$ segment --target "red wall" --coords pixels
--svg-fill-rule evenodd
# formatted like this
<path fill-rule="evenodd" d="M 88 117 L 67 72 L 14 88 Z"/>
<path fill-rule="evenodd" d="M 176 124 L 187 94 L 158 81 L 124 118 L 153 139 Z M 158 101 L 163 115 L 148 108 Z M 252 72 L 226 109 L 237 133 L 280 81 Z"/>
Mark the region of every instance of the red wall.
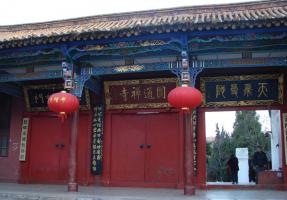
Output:
<path fill-rule="evenodd" d="M 24 107 L 22 99 L 15 98 L 14 97 L 12 101 L 11 116 L 10 133 L 9 148 L 8 157 L 0 157 L 0 181 L 4 181 L 15 182 L 18 180 L 19 168 L 19 150 L 21 135 L 22 112 Z"/>
<path fill-rule="evenodd" d="M 130 182 L 121 181 L 115 182 L 117 181 L 112 181 L 111 177 L 112 163 L 112 119 L 113 115 L 123 114 L 134 114 L 141 110 L 120 110 L 122 111 L 114 110 L 110 111 L 105 111 L 104 136 L 103 162 L 103 175 L 99 178 L 101 178 L 100 183 L 105 186 L 116 186 L 149 187 L 173 187 L 182 188 L 184 180 L 183 167 L 184 163 L 183 162 L 184 148 L 183 143 L 184 145 L 183 124 L 183 118 L 182 114 L 178 113 L 178 124 L 179 122 L 178 129 L 178 149 L 178 181 L 174 187 L 174 185 L 156 182 L 146 182 L 142 181 L 142 182 L 138 181 Z M 160 109 L 151 109 L 149 110 L 145 110 L 143 111 L 156 112 L 160 112 L 164 113 L 175 112 L 174 110 Z M 96 184 L 99 177 L 96 176 Z"/>
<path fill-rule="evenodd" d="M 89 110 L 85 112 L 80 112 L 79 121 L 79 126 L 77 138 L 77 182 L 81 185 L 95 184 L 99 178 L 92 175 L 90 171 L 91 153 L 91 142 L 92 114 Z M 25 183 L 31 183 L 30 176 L 30 149 L 31 143 L 30 145 L 31 138 L 27 142 L 27 150 L 26 161 L 21 163 L 20 181 L 18 182 Z M 26 113 L 27 117 L 35 117 L 39 116 L 44 117 L 48 117 L 56 114 L 47 112 L 41 112 L 39 113 Z M 31 137 L 31 128 L 28 133 Z M 30 123 L 30 127 L 33 125 Z M 62 183 L 69 181 L 67 180 Z M 45 183 L 45 181 L 42 182 Z"/>
<path fill-rule="evenodd" d="M 78 139 L 77 144 L 77 180 L 80 185 L 87 185 L 95 183 L 95 178 L 96 177 L 91 174 L 91 142 L 92 132 L 91 127 L 92 129 L 92 117 L 91 112 L 87 112 L 89 113 L 81 113 L 79 119 Z"/>

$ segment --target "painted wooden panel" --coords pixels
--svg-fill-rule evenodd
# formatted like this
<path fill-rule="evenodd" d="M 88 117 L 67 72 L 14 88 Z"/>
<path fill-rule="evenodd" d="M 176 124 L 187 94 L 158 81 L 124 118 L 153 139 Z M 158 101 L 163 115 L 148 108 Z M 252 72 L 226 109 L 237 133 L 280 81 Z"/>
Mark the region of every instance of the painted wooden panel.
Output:
<path fill-rule="evenodd" d="M 91 144 L 90 146 L 91 138 L 91 117 L 88 113 L 84 114 L 80 113 L 79 122 L 78 134 L 77 159 L 77 179 L 80 185 L 81 184 L 88 184 L 88 178 L 91 173 L 90 172 L 90 168 L 91 159 L 90 152 Z"/>
<path fill-rule="evenodd" d="M 19 153 L 20 139 L 21 135 L 19 133 L 21 132 L 22 120 L 22 112 L 24 109 L 24 103 L 21 99 L 17 98 L 13 98 L 12 102 L 11 115 L 10 129 L 10 133 L 9 148 L 8 157 L 0 157 L 0 180 L 2 181 L 15 182 L 18 180 L 19 170 Z"/>
<path fill-rule="evenodd" d="M 160 114 L 150 115 L 146 116 L 146 158 L 145 181 L 155 183 L 172 183 L 176 184 L 178 179 L 178 159 L 179 141 L 178 114 L 162 113 L 164 114 Z"/>
<path fill-rule="evenodd" d="M 179 180 L 179 168 L 180 164 L 179 157 L 179 121 L 177 113 L 162 113 L 160 114 L 150 114 L 146 115 L 128 114 L 116 114 L 112 115 L 111 164 L 111 182 L 116 185 L 134 186 L 155 185 L 159 186 L 176 187 Z"/>
<path fill-rule="evenodd" d="M 144 155 L 145 151 L 144 146 L 145 138 L 145 125 L 144 121 L 143 116 L 129 115 L 114 115 L 112 118 L 113 127 L 112 128 L 112 145 L 111 178 L 112 181 L 137 181 L 144 182 Z"/>
<path fill-rule="evenodd" d="M 61 123 L 56 117 L 43 116 L 41 117 L 33 117 L 31 121 L 31 133 L 30 168 L 30 182 L 54 182 L 62 182 L 66 180 L 68 175 L 68 139 L 65 128 L 65 123 Z"/>

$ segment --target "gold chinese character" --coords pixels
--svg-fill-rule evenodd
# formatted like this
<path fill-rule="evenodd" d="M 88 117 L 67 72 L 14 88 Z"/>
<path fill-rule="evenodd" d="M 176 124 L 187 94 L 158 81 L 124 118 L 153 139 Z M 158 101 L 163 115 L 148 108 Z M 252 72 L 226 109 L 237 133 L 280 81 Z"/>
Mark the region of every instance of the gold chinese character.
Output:
<path fill-rule="evenodd" d="M 53 98 L 54 102 L 58 103 L 59 99 L 59 97 L 55 97 Z"/>
<path fill-rule="evenodd" d="M 43 104 L 44 102 L 44 98 L 43 93 L 39 93 L 39 99 L 41 99 L 41 103 Z"/>
<path fill-rule="evenodd" d="M 225 90 L 225 86 L 223 85 L 216 85 L 216 98 L 219 98 L 217 97 L 222 96 L 224 98 L 226 97 L 224 96 Z"/>
<path fill-rule="evenodd" d="M 63 102 L 61 103 L 65 103 L 66 98 L 64 97 L 63 96 L 60 100 Z"/>
<path fill-rule="evenodd" d="M 144 90 L 144 98 L 147 99 L 154 99 L 152 88 L 153 87 L 149 87 L 145 89 Z"/>
<path fill-rule="evenodd" d="M 127 101 L 128 93 L 127 89 L 124 87 L 123 88 L 120 94 L 122 96 L 123 100 L 123 101 Z"/>
<path fill-rule="evenodd" d="M 238 85 L 236 84 L 231 84 L 231 95 L 237 97 L 238 97 Z"/>
<path fill-rule="evenodd" d="M 164 86 L 159 86 L 161 87 L 157 87 L 157 98 L 160 99 L 165 99 L 166 97 L 166 87 Z"/>
<path fill-rule="evenodd" d="M 131 98 L 133 98 L 135 100 L 140 100 L 141 90 L 140 92 L 140 87 L 132 87 L 133 89 L 131 92 Z"/>
<path fill-rule="evenodd" d="M 34 103 L 36 103 L 37 105 L 38 101 L 38 95 L 35 95 L 34 98 Z"/>
<path fill-rule="evenodd" d="M 268 97 L 267 93 L 268 91 L 267 86 L 265 86 L 269 84 L 267 83 L 258 83 L 259 87 L 258 88 L 258 97 L 261 97 L 263 95 L 266 97 Z"/>
<path fill-rule="evenodd" d="M 248 97 L 251 96 L 252 96 L 252 88 L 251 84 L 244 84 L 244 96 Z"/>

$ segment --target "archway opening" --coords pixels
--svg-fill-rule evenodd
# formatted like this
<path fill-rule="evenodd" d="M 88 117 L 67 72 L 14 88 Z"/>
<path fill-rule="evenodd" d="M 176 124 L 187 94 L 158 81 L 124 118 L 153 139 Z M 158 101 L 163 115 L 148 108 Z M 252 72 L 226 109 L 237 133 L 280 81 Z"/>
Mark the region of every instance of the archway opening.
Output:
<path fill-rule="evenodd" d="M 264 180 L 263 173 L 282 171 L 281 131 L 280 112 L 279 110 L 242 110 L 238 111 L 205 112 L 206 142 L 206 184 L 225 185 L 230 185 L 234 184 L 243 185 L 254 185 L 258 183 L 264 184 Z M 258 160 L 255 152 L 258 151 L 259 146 L 267 156 L 267 162 L 262 161 L 264 166 L 262 166 L 263 169 L 259 170 Z M 234 173 L 234 158 L 230 165 L 230 159 L 234 155 L 238 161 L 238 166 L 239 170 Z"/>

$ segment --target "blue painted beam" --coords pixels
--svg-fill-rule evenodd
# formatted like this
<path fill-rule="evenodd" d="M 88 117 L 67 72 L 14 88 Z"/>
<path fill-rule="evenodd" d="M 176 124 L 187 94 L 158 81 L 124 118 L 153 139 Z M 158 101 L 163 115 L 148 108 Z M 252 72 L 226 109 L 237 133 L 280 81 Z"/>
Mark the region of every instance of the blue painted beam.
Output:
<path fill-rule="evenodd" d="M 101 95 L 102 93 L 102 89 L 103 87 L 102 82 L 97 79 L 98 80 L 96 80 L 92 78 L 88 79 L 85 83 L 85 87 L 89 89 L 91 91 L 92 91 L 98 95 Z"/>
<path fill-rule="evenodd" d="M 62 70 L 54 70 L 56 71 L 38 72 L 29 73 L 17 74 L 0 74 L 0 83 L 11 82 L 28 81 L 32 80 L 36 80 L 51 79 L 62 78 Z"/>
<path fill-rule="evenodd" d="M 162 62 L 160 63 L 153 63 L 133 65 L 129 65 L 110 67 L 92 67 L 91 74 L 94 76 L 105 75 L 118 74 L 135 73 L 150 72 L 167 71 L 171 70 L 172 66 L 177 64 L 173 62 Z"/>
<path fill-rule="evenodd" d="M 83 88 L 85 84 L 90 78 L 90 76 L 97 76 L 117 74 L 135 73 L 154 72 L 169 71 L 180 66 L 175 62 L 163 62 L 161 63 L 151 63 L 135 65 L 120 66 L 108 67 L 98 67 L 94 66 L 89 68 L 87 67 L 81 67 L 81 72 L 78 76 L 78 81 Z M 279 57 L 277 58 L 264 58 L 242 59 L 218 60 L 204 60 L 204 68 L 222 68 L 245 67 L 272 67 L 276 66 L 281 67 L 287 67 L 287 57 Z M 38 80 L 53 79 L 62 78 L 62 70 L 55 70 L 57 71 L 40 72 L 17 74 L 0 74 L 0 83 L 19 82 L 23 81 Z M 97 87 L 93 88 L 93 83 L 88 81 L 87 86 L 92 90 L 97 92 L 100 90 Z"/>
<path fill-rule="evenodd" d="M 239 59 L 219 60 L 209 60 L 205 61 L 205 68 L 231 68 L 240 67 L 244 68 L 251 67 L 272 67 L 276 66 L 281 67 L 286 67 L 287 65 L 287 58 L 285 57 L 279 57 L 277 58 L 263 58 L 243 59 Z"/>
<path fill-rule="evenodd" d="M 262 58 L 244 59 L 240 59 L 218 60 L 204 60 L 204 68 L 225 68 L 246 67 L 272 67 L 276 66 L 281 67 L 287 67 L 287 57 L 279 57 L 277 58 Z M 95 76 L 130 73 L 154 72 L 165 71 L 169 71 L 180 66 L 175 62 L 163 62 L 161 63 L 153 63 L 134 65 L 121 66 L 109 67 L 91 67 L 91 74 Z"/>
<path fill-rule="evenodd" d="M 152 34 L 135 36 L 127 38 L 114 38 L 95 40 L 77 41 L 68 43 L 67 46 L 69 47 L 81 45 L 94 44 L 104 44 L 121 42 L 125 42 L 143 40 L 166 40 L 179 39 L 183 37 L 183 36 L 190 37 L 198 36 L 219 35 L 233 35 L 251 33 L 261 33 L 282 32 L 287 32 L 287 27 L 272 27 L 274 28 L 249 29 L 245 29 L 225 30 L 221 30 L 199 31 L 179 32 L 175 32 L 156 34 Z"/>
<path fill-rule="evenodd" d="M 217 35 L 231 35 L 251 33 L 260 33 L 283 32 L 287 32 L 287 27 L 273 27 L 269 28 L 247 29 L 222 30 L 199 31 L 180 32 L 176 32 L 156 34 L 150 34 L 135 36 L 127 38 L 128 37 L 122 38 L 113 38 L 103 39 L 89 40 L 69 42 L 63 42 L 58 44 L 54 44 L 36 45 L 28 47 L 24 47 L 9 49 L 1 49 L 0 52 L 14 52 L 18 51 L 37 50 L 45 49 L 50 48 L 56 48 L 60 49 L 62 45 L 66 45 L 68 49 L 71 47 L 81 45 L 88 45 L 105 44 L 110 43 L 125 42 L 143 40 L 168 39 L 166 40 L 174 39 L 178 39 L 183 36 L 181 35 L 185 35 L 188 37 L 200 36 Z"/>
<path fill-rule="evenodd" d="M 13 96 L 17 97 L 21 97 L 23 96 L 22 89 L 22 88 L 13 84 L 4 83 L 0 83 L 0 92 L 3 93 Z"/>

